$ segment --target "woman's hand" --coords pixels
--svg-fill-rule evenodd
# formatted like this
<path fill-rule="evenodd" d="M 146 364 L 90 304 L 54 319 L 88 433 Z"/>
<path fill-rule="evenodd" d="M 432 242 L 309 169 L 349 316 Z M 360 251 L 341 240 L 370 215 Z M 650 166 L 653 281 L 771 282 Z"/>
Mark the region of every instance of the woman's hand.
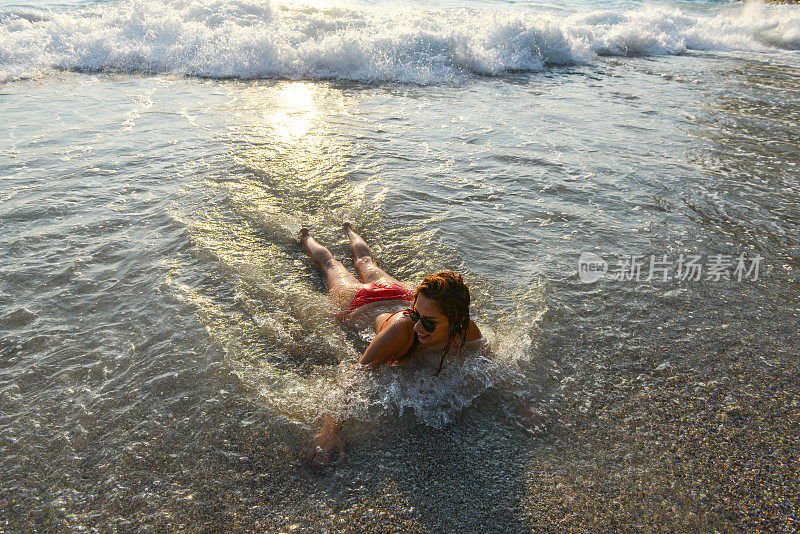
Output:
<path fill-rule="evenodd" d="M 346 456 L 344 450 L 342 441 L 339 435 L 339 431 L 341 424 L 336 422 L 330 415 L 326 415 L 324 424 L 318 432 L 306 456 L 305 463 L 314 469 L 319 469 L 328 466 L 331 462 L 334 451 L 338 452 L 338 463 L 342 463 Z"/>
<path fill-rule="evenodd" d="M 517 419 L 517 423 L 528 431 L 531 435 L 539 436 L 543 434 L 546 428 L 546 418 L 539 414 L 534 413 L 526 402 L 522 399 L 517 399 L 515 403 L 515 408 Z"/>

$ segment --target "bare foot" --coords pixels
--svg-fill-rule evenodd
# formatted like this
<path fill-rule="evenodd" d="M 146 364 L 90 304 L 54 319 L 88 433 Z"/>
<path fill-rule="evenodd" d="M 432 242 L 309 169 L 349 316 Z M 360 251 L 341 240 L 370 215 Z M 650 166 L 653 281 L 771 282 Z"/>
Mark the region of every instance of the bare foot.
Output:
<path fill-rule="evenodd" d="M 301 245 L 305 245 L 306 240 L 310 237 L 310 232 L 308 227 L 303 226 L 299 231 L 298 237 L 298 241 Z"/>
<path fill-rule="evenodd" d="M 347 232 L 353 230 L 351 221 L 344 221 L 342 225 L 344 230 Z"/>

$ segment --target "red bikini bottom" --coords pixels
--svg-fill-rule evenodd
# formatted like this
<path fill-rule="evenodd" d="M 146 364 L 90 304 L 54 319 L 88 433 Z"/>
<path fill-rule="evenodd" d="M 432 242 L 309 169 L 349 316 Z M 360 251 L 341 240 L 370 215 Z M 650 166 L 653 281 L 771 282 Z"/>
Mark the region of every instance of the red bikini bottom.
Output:
<path fill-rule="evenodd" d="M 386 283 L 369 283 L 361 286 L 355 294 L 351 304 L 344 315 L 348 315 L 360 307 L 369 303 L 387 300 L 400 300 L 413 301 L 413 295 L 407 288 L 400 284 L 394 283 L 384 284 Z"/>

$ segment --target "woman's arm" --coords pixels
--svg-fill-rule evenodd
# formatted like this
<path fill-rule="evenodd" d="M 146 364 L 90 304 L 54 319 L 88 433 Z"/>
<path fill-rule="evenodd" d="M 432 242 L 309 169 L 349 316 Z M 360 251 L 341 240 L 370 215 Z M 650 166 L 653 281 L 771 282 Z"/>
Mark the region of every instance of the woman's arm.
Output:
<path fill-rule="evenodd" d="M 392 356 L 402 356 L 411 346 L 413 342 L 413 327 L 403 320 L 404 316 L 398 315 L 385 320 L 385 322 L 358 362 L 359 365 L 369 368 L 374 368 L 383 364 Z M 306 463 L 316 469 L 327 466 L 331 462 L 334 451 L 338 451 L 340 463 L 345 457 L 342 439 L 338 436 L 344 422 L 335 420 L 329 413 L 325 418 L 322 426 L 316 435 L 306 456 Z"/>
<path fill-rule="evenodd" d="M 385 363 L 392 356 L 399 357 L 405 354 L 413 344 L 414 337 L 413 326 L 404 315 L 399 314 L 389 318 L 384 324 L 366 350 L 359 361 L 359 365 L 375 368 Z"/>

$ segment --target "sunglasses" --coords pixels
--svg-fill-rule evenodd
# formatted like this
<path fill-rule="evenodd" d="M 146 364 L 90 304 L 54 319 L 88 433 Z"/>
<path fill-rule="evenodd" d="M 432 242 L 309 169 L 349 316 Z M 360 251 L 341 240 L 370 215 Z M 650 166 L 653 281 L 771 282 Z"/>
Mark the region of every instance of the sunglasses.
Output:
<path fill-rule="evenodd" d="M 417 311 L 409 307 L 406 311 L 414 324 L 420 321 L 424 329 L 429 333 L 433 333 L 438 325 L 436 322 L 429 319 L 421 316 Z"/>

